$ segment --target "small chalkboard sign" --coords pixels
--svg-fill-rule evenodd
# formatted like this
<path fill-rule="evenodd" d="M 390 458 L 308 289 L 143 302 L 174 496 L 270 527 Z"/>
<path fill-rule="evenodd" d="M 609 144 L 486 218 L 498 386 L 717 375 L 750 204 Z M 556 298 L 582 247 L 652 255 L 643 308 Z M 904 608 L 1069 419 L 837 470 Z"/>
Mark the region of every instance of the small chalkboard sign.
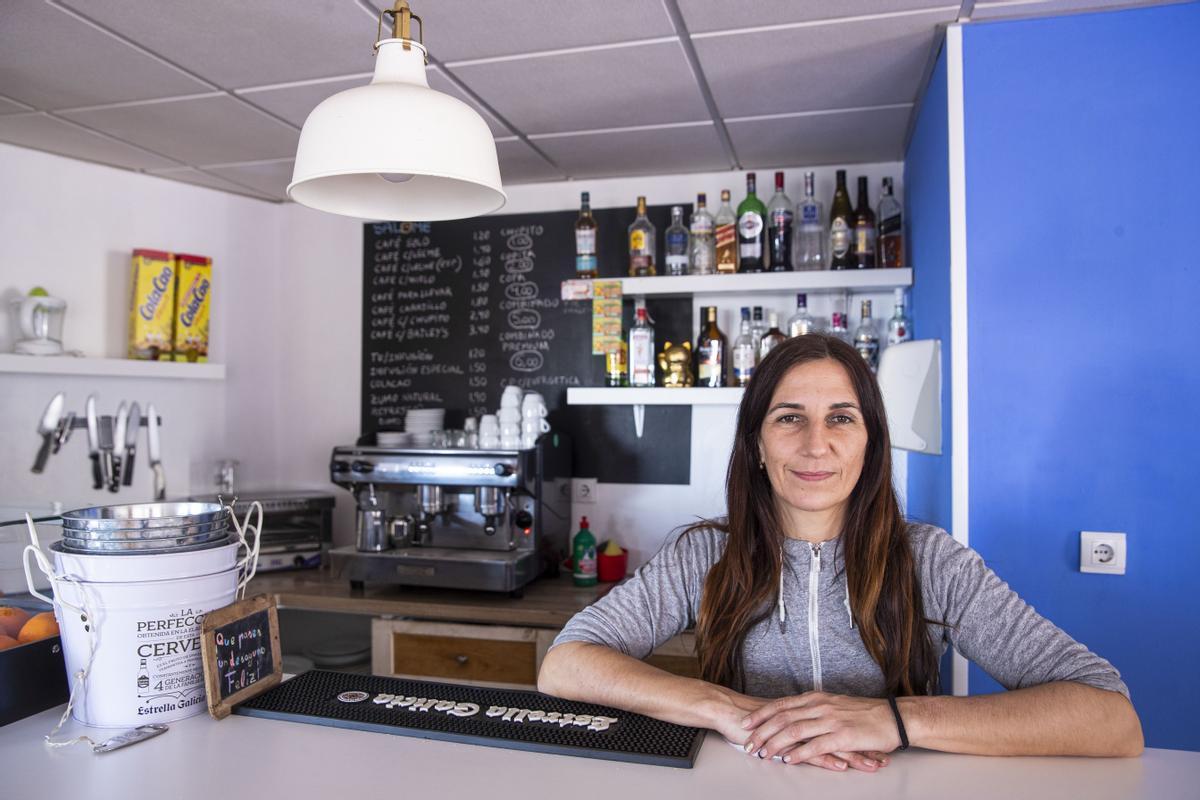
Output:
<path fill-rule="evenodd" d="M 202 627 L 201 648 L 209 713 L 215 718 L 221 719 L 229 715 L 236 704 L 256 696 L 280 683 L 282 676 L 278 615 L 274 597 L 259 595 L 211 612 L 206 617 Z"/>

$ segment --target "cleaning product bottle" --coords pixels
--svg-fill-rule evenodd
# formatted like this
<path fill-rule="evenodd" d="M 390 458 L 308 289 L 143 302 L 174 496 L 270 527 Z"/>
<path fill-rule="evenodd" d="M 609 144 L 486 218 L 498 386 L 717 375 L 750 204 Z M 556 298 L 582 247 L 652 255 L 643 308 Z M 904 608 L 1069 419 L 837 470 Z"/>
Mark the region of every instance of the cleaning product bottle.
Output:
<path fill-rule="evenodd" d="M 589 529 L 588 517 L 582 516 L 579 529 L 573 540 L 573 578 L 575 586 L 593 586 L 597 584 L 597 569 L 596 538 Z"/>

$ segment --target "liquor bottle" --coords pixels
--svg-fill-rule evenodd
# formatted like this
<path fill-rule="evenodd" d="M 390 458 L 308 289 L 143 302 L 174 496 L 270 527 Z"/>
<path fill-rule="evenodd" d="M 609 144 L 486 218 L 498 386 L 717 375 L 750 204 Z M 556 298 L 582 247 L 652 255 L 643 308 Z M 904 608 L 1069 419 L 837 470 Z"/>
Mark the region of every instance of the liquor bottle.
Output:
<path fill-rule="evenodd" d="M 644 196 L 639 196 L 637 202 L 637 216 L 635 220 L 629 227 L 629 250 L 630 258 L 629 275 L 635 277 L 656 275 L 655 263 L 656 233 L 655 227 L 649 220 L 646 214 L 646 200 Z"/>
<path fill-rule="evenodd" d="M 895 302 L 893 316 L 889 319 L 887 340 L 889 345 L 901 343 L 912 339 L 912 322 L 905 313 L 904 289 L 900 288 L 894 289 Z"/>
<path fill-rule="evenodd" d="M 146 658 L 142 658 L 138 667 L 136 683 L 138 689 L 143 690 L 148 689 L 150 684 L 148 672 L 147 662 Z"/>
<path fill-rule="evenodd" d="M 804 174 L 804 196 L 797 209 L 797 214 L 795 242 L 794 268 L 798 270 L 825 270 L 825 238 L 824 217 L 822 204 L 815 198 L 815 174 L 811 171 Z"/>
<path fill-rule="evenodd" d="M 873 269 L 876 265 L 875 239 L 876 235 L 876 223 L 875 216 L 870 207 L 868 193 L 868 179 L 864 176 L 860 176 L 858 180 L 858 194 L 857 207 L 854 219 L 854 266 L 860 269 Z"/>
<path fill-rule="evenodd" d="M 725 383 L 725 374 L 727 343 L 726 338 L 717 325 L 717 307 L 711 306 L 702 308 L 702 321 L 696 349 L 697 377 L 697 386 L 708 387 L 723 387 Z"/>
<path fill-rule="evenodd" d="M 722 190 L 721 195 L 722 204 L 718 210 L 715 220 L 715 248 L 717 273 L 736 273 L 738 269 L 737 238 L 737 219 L 730 205 L 730 190 Z"/>
<path fill-rule="evenodd" d="M 775 174 L 775 192 L 768 206 L 768 233 L 770 264 L 771 271 L 792 271 L 793 228 L 794 216 L 792 201 L 784 192 L 784 173 L 778 170 Z"/>
<path fill-rule="evenodd" d="M 597 225 L 591 213 L 589 192 L 582 192 L 580 213 L 575 226 L 576 250 L 576 272 L 575 277 L 581 279 L 593 279 L 598 276 L 597 267 Z"/>
<path fill-rule="evenodd" d="M 845 312 L 834 311 L 832 314 L 831 326 L 829 334 L 848 344 L 853 344 L 848 327 L 848 318 Z"/>
<path fill-rule="evenodd" d="M 637 309 L 635 322 L 628 335 L 629 381 L 630 386 L 646 387 L 655 385 L 655 348 L 654 329 L 649 322 L 646 309 L 642 307 Z"/>
<path fill-rule="evenodd" d="M 831 207 L 829 234 L 830 268 L 834 270 L 849 269 L 855 266 L 852 249 L 852 239 L 854 216 L 846 186 L 846 170 L 836 170 L 837 184 Z"/>
<path fill-rule="evenodd" d="M 879 342 L 879 337 L 871 317 L 871 300 L 863 300 L 861 304 L 861 322 L 854 335 L 854 346 L 873 372 L 876 370 L 878 360 Z"/>
<path fill-rule="evenodd" d="M 816 321 L 808 314 L 805 293 L 798 293 L 796 301 L 797 311 L 788 321 L 788 336 L 793 337 L 816 332 Z"/>
<path fill-rule="evenodd" d="M 715 226 L 714 217 L 706 210 L 706 194 L 701 193 L 697 195 L 696 209 L 690 220 L 689 273 L 699 275 L 713 274 L 716 270 L 716 247 L 714 234 Z"/>
<path fill-rule="evenodd" d="M 780 344 L 785 341 L 787 337 L 783 333 L 778 326 L 778 314 L 773 310 L 768 312 L 768 323 L 769 327 L 762 337 L 759 346 L 759 363 L 773 349 Z"/>
<path fill-rule="evenodd" d="M 900 205 L 893 195 L 893 182 L 891 177 L 884 177 L 877 218 L 878 222 L 877 257 L 878 265 L 885 268 L 902 267 L 904 263 L 902 221 L 902 214 Z"/>
<path fill-rule="evenodd" d="M 756 364 L 757 354 L 750 328 L 749 309 L 743 307 L 740 325 L 739 334 L 734 343 L 732 355 L 733 383 L 739 387 L 747 386 L 753 374 Z"/>
<path fill-rule="evenodd" d="M 751 335 L 753 339 L 755 350 L 757 352 L 761 340 L 767 329 L 763 317 L 763 307 L 759 306 L 755 306 L 752 310 L 751 327 Z"/>
<path fill-rule="evenodd" d="M 628 347 L 626 341 L 621 341 L 618 345 L 606 353 L 606 376 L 605 380 L 606 386 L 615 387 L 623 387 L 628 386 Z"/>
<path fill-rule="evenodd" d="M 688 266 L 688 230 L 683 224 L 683 206 L 672 206 L 672 222 L 665 232 L 665 258 L 667 275 L 679 276 L 687 274 Z"/>
<path fill-rule="evenodd" d="M 750 171 L 747 175 L 747 196 L 739 205 L 737 211 L 738 271 L 744 273 L 765 271 L 765 252 L 766 236 L 765 221 L 767 213 L 766 208 L 756 195 L 756 174 Z"/>

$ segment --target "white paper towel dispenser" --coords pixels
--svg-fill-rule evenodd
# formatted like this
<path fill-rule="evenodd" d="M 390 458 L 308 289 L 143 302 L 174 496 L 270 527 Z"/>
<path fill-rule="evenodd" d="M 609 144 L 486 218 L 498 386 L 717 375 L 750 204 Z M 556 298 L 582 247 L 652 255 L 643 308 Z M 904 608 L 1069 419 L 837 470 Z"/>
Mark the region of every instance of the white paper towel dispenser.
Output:
<path fill-rule="evenodd" d="M 886 347 L 882 352 L 877 371 L 877 378 L 883 397 L 893 447 L 922 453 L 940 455 L 942 451 L 941 430 L 941 355 L 940 340 L 915 340 Z"/>

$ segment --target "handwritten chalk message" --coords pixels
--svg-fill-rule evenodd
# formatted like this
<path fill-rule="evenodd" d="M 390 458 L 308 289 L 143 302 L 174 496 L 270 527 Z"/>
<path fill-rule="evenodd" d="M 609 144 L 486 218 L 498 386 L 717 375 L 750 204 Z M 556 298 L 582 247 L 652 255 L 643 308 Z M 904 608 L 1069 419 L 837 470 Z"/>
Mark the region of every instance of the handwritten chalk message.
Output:
<path fill-rule="evenodd" d="M 218 686 L 221 698 L 225 698 L 271 675 L 275 670 L 269 634 L 269 615 L 266 609 L 217 628 L 214 633 L 215 649 L 215 662 L 219 681 Z"/>

